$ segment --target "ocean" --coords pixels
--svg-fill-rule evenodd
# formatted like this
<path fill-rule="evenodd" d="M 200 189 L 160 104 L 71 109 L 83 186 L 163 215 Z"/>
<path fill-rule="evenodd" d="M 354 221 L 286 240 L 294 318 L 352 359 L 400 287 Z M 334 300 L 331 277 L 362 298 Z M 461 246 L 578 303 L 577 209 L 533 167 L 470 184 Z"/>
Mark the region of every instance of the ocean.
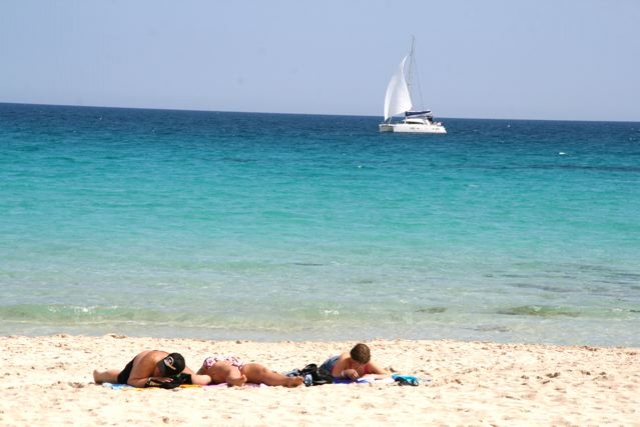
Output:
<path fill-rule="evenodd" d="M 363 117 L 155 110 L 0 104 L 0 334 L 38 335 L 62 333 L 90 335 L 115 334 L 177 338 L 275 340 L 444 339 L 640 347 L 640 151 L 640 123 L 443 119 L 447 135 L 410 135 L 378 133 L 379 117 Z"/>

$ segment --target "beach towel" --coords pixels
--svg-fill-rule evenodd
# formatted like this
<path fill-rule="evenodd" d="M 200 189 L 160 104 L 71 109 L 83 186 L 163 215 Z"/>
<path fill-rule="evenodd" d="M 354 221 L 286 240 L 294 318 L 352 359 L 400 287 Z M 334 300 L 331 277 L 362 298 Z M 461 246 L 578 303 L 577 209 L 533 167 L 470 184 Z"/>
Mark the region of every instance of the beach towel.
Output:
<path fill-rule="evenodd" d="M 338 384 L 391 384 L 395 383 L 402 386 L 418 386 L 420 382 L 429 382 L 430 380 L 425 378 L 419 379 L 418 377 L 410 375 L 404 375 L 394 374 L 390 377 L 376 378 L 375 375 L 364 376 L 355 380 L 340 378 L 334 378 L 333 383 Z"/>
<path fill-rule="evenodd" d="M 108 388 L 110 388 L 116 390 L 135 390 L 133 391 L 144 390 L 141 388 L 137 388 L 127 384 L 126 384 L 125 384 L 103 383 L 102 386 Z"/>
<path fill-rule="evenodd" d="M 102 383 L 103 387 L 114 389 L 114 390 L 139 391 L 150 389 L 157 389 L 157 387 L 143 388 L 137 388 L 127 384 Z M 222 384 L 208 385 L 203 386 L 201 385 L 194 385 L 184 384 L 179 386 L 178 388 L 227 388 L 230 386 L 226 383 L 220 383 Z M 252 388 L 263 387 L 269 387 L 265 384 L 245 383 L 244 387 Z"/>
<path fill-rule="evenodd" d="M 379 378 L 365 376 L 354 380 L 343 378 L 333 378 L 333 384 L 391 384 L 395 382 L 394 378 L 389 377 Z"/>

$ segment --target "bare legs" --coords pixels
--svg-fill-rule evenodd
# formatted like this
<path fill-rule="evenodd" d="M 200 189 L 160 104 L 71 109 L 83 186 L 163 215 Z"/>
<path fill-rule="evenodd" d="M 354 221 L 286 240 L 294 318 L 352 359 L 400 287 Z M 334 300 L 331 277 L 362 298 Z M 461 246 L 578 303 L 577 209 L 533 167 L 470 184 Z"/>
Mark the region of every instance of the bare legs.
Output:
<path fill-rule="evenodd" d="M 212 384 L 228 383 L 231 386 L 242 386 L 246 383 L 265 384 L 271 386 L 275 386 L 296 387 L 303 384 L 303 377 L 289 377 L 272 371 L 260 364 L 256 363 L 249 363 L 244 365 L 240 368 L 226 361 L 219 361 L 209 367 L 201 367 L 197 374 L 210 376 Z"/>
<path fill-rule="evenodd" d="M 109 383 L 117 383 L 117 378 L 121 371 L 122 370 L 113 369 L 109 370 L 102 371 L 94 370 L 93 375 L 94 380 L 96 384 Z"/>
<path fill-rule="evenodd" d="M 272 386 L 297 387 L 303 384 L 303 377 L 289 377 L 270 370 L 258 363 L 249 363 L 244 365 L 240 371 L 245 377 L 247 382 L 262 384 Z"/>

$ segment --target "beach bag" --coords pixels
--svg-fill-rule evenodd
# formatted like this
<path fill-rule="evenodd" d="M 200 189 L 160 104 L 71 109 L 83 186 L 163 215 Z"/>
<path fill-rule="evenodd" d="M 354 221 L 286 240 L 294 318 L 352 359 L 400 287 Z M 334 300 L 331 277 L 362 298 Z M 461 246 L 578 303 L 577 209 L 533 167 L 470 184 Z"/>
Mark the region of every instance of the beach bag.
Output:
<path fill-rule="evenodd" d="M 165 389 L 173 389 L 179 387 L 184 384 L 192 384 L 191 375 L 182 373 L 175 376 L 170 377 L 171 381 L 166 382 L 156 381 L 150 379 L 146 386 L 149 387 L 157 387 Z"/>
<path fill-rule="evenodd" d="M 320 368 L 315 364 L 309 364 L 299 371 L 298 375 L 304 377 L 304 382 L 306 386 L 314 386 L 318 385 L 331 384 L 333 381 L 332 375 L 327 370 Z"/>

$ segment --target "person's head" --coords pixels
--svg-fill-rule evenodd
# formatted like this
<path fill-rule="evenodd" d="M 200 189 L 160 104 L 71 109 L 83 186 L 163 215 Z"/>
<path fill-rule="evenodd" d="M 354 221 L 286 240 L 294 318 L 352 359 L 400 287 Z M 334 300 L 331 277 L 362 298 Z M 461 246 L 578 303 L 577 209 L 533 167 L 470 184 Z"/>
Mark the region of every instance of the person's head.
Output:
<path fill-rule="evenodd" d="M 160 371 L 162 375 L 166 377 L 170 377 L 175 376 L 179 374 L 184 370 L 186 365 L 184 357 L 178 353 L 172 353 L 157 363 Z"/>
<path fill-rule="evenodd" d="M 371 360 L 370 350 L 367 345 L 362 343 L 358 343 L 351 349 L 350 354 L 351 358 L 356 362 L 363 365 L 367 364 Z"/>

